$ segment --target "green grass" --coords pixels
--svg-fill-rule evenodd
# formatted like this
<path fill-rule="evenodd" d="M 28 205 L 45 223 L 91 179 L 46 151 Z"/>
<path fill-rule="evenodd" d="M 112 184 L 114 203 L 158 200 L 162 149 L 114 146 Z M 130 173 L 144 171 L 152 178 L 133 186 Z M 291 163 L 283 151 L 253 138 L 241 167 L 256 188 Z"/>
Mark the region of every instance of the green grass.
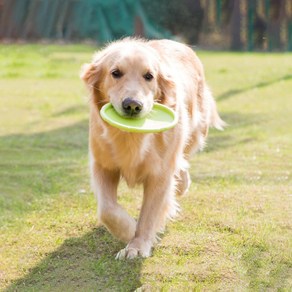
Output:
<path fill-rule="evenodd" d="M 290 291 L 292 287 L 292 182 L 292 54 L 251 54 L 198 52 L 205 65 L 207 78 L 217 100 L 219 110 L 229 126 L 224 132 L 211 131 L 207 148 L 192 159 L 191 173 L 193 182 L 188 196 L 179 199 L 183 211 L 175 222 L 171 222 L 151 258 L 128 261 L 115 261 L 114 256 L 124 245 L 112 238 L 104 228 L 98 226 L 96 220 L 96 203 L 89 188 L 87 160 L 87 130 L 88 116 L 86 92 L 78 76 L 79 69 L 82 63 L 90 60 L 94 48 L 86 46 L 1 45 L 0 53 L 0 289 L 7 291 L 133 291 L 140 287 L 147 291 L 181 291 L 185 290 L 206 291 Z M 129 190 L 123 184 L 120 188 L 120 201 L 130 213 L 136 216 L 141 198 L 141 189 Z"/>

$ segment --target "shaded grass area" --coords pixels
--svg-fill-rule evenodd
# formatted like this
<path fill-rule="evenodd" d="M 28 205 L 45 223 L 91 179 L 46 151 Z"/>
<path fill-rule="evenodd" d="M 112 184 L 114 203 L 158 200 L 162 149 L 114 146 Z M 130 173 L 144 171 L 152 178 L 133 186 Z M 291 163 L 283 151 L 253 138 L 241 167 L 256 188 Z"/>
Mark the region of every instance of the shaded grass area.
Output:
<path fill-rule="evenodd" d="M 96 225 L 96 204 L 89 188 L 87 162 L 88 113 L 86 93 L 78 77 L 80 65 L 90 60 L 94 48 L 85 46 L 57 46 L 25 45 L 25 46 L 0 46 L 0 174 L 0 287 L 5 291 L 133 291 L 141 287 L 146 291 L 191 290 L 201 291 L 236 290 L 272 290 L 289 291 L 292 287 L 292 216 L 291 212 L 292 188 L 291 182 L 292 156 L 292 111 L 291 90 L 292 54 L 243 54 L 198 52 L 205 65 L 207 77 L 217 99 L 219 109 L 229 126 L 224 132 L 211 131 L 206 149 L 192 159 L 190 172 L 193 182 L 188 196 L 179 199 L 183 211 L 175 222 L 171 222 L 151 258 L 128 261 L 115 261 L 114 256 L 124 245 L 116 240 L 103 228 Z M 137 216 L 141 197 L 141 189 L 128 190 L 123 184 L 119 189 L 120 201 L 132 215 Z"/>
<path fill-rule="evenodd" d="M 4 137 L 0 137 L 1 146 L 0 150 L 2 158 L 0 163 L 1 169 L 0 175 L 2 181 L 11 182 L 1 184 L 0 190 L 2 194 L 0 199 L 3 209 L 1 219 L 7 219 L 9 215 L 14 216 L 16 211 L 23 212 L 30 209 L 35 198 L 39 199 L 47 195 L 59 193 L 70 193 L 78 191 L 75 186 L 80 184 L 80 189 L 86 186 L 87 182 L 83 176 L 87 171 L 85 154 L 87 150 L 86 142 L 88 126 L 86 121 L 81 121 L 71 125 L 41 133 L 23 134 L 12 134 Z M 84 165 L 80 165 L 80 161 L 83 161 Z M 77 179 L 79 183 L 73 183 Z M 65 170 L 67 175 L 63 176 Z M 79 179 L 82 175 L 82 180 Z"/>
<path fill-rule="evenodd" d="M 270 86 L 279 82 L 292 79 L 292 74 L 288 74 L 281 77 L 277 78 L 273 80 L 267 81 L 262 81 L 256 84 L 245 88 L 239 89 L 232 89 L 222 94 L 217 97 L 217 101 L 220 101 L 228 98 L 240 93 L 244 93 L 249 91 L 255 88 L 260 88 Z"/>

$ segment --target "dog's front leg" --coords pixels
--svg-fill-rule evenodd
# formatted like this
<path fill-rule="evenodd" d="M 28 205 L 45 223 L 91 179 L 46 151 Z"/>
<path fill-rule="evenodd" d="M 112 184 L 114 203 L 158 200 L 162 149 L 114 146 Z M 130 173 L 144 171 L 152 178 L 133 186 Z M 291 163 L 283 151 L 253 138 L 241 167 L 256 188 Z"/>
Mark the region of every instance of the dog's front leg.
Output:
<path fill-rule="evenodd" d="M 92 168 L 92 182 L 95 195 L 97 199 L 98 205 L 98 217 L 100 222 L 105 225 L 112 235 L 121 240 L 127 243 L 134 237 L 136 229 L 136 222 L 117 202 L 117 187 L 119 182 L 120 176 L 120 172 L 116 170 L 108 170 L 103 168 L 96 163 L 93 163 Z"/>
<path fill-rule="evenodd" d="M 178 209 L 174 196 L 175 192 L 174 181 L 174 175 L 163 177 L 149 177 L 144 185 L 144 194 L 142 207 L 136 231 L 135 236 L 129 243 L 126 248 L 120 251 L 117 255 L 117 259 L 129 258 L 129 260 L 138 256 L 147 257 L 151 255 L 151 249 L 156 240 L 156 235 L 158 231 L 163 231 L 167 217 L 173 217 Z"/>

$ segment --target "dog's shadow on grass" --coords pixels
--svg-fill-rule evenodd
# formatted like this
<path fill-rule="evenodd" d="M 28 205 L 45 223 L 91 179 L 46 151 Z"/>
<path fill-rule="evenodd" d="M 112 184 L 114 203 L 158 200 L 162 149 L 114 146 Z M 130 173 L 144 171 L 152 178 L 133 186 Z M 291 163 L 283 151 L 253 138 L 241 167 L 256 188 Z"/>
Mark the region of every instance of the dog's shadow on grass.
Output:
<path fill-rule="evenodd" d="M 124 247 L 123 243 L 113 239 L 111 235 L 102 227 L 98 227 L 81 237 L 68 239 L 56 250 L 44 258 L 38 265 L 31 269 L 27 275 L 11 284 L 6 291 L 48 291 L 130 291 L 134 291 L 141 286 L 140 277 L 140 273 L 143 259 L 125 260 L 115 260 L 115 255 L 120 249 Z"/>

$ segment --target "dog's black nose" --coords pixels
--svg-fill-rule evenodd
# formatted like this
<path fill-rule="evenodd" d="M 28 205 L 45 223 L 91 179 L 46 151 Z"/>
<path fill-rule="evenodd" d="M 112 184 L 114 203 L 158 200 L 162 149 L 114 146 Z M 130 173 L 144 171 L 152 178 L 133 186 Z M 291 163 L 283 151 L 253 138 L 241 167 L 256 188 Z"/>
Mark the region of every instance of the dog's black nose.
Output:
<path fill-rule="evenodd" d="M 139 114 L 141 111 L 143 107 L 143 103 L 130 97 L 128 97 L 122 102 L 122 106 L 124 111 L 127 115 L 133 116 Z"/>

